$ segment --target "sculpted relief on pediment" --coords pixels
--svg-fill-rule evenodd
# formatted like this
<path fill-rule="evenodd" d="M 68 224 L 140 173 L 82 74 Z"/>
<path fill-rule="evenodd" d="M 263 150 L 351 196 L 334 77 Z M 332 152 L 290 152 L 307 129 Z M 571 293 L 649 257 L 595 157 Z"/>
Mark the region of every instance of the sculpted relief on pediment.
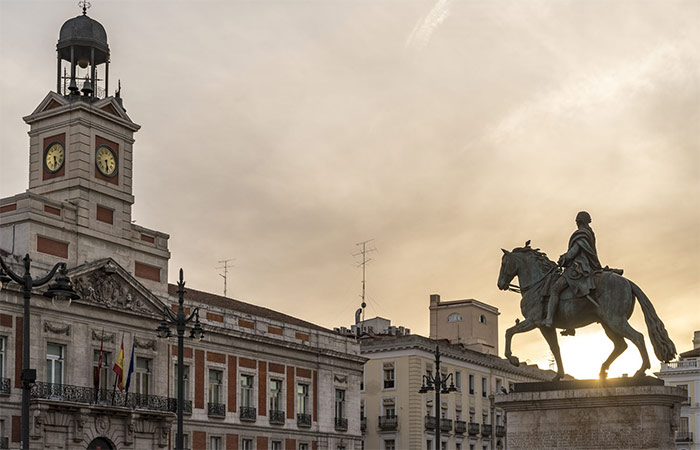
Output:
<path fill-rule="evenodd" d="M 75 289 L 84 301 L 92 303 L 100 304 L 108 308 L 121 310 L 132 311 L 139 313 L 150 313 L 154 312 L 150 304 L 129 284 L 119 277 L 99 271 L 94 271 L 78 276 L 73 279 Z"/>

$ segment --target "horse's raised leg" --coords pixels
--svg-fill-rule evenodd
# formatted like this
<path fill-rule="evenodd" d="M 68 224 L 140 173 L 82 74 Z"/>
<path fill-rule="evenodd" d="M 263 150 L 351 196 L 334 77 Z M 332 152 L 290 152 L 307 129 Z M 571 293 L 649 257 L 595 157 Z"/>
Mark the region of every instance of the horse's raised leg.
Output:
<path fill-rule="evenodd" d="M 623 336 L 613 331 L 609 326 L 605 324 L 601 324 L 606 334 L 611 340 L 614 344 L 614 349 L 604 363 L 602 364 L 599 376 L 601 380 L 606 379 L 607 377 L 607 372 L 612 362 L 621 354 L 626 350 L 628 346 Z"/>
<path fill-rule="evenodd" d="M 511 364 L 515 366 L 519 366 L 519 359 L 511 354 L 511 341 L 514 334 L 526 332 L 533 330 L 536 326 L 533 321 L 529 319 L 525 319 L 524 321 L 518 323 L 514 326 L 507 329 L 506 332 L 506 342 L 505 355 Z"/>
<path fill-rule="evenodd" d="M 633 342 L 638 349 L 642 358 L 642 365 L 638 371 L 634 375 L 635 378 L 644 376 L 646 371 L 650 368 L 650 363 L 644 340 L 644 336 L 639 332 L 632 328 L 630 324 L 624 318 L 619 321 L 614 321 L 607 324 L 614 332 L 619 334 Z"/>
<path fill-rule="evenodd" d="M 550 327 L 540 327 L 540 330 L 543 336 L 546 340 L 549 345 L 556 362 L 557 366 L 557 373 L 552 381 L 557 381 L 563 377 L 565 373 L 564 374 L 563 364 L 561 358 L 556 331 L 556 328 Z"/>

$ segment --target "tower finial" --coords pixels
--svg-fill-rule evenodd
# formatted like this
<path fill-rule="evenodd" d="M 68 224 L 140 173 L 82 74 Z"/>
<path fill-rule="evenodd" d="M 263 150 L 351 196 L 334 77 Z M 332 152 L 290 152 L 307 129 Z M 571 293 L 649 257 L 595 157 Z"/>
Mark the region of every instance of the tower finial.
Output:
<path fill-rule="evenodd" d="M 83 16 L 84 15 L 86 15 L 87 11 L 91 6 L 91 3 L 86 0 L 80 0 L 78 3 L 78 5 L 82 7 Z"/>

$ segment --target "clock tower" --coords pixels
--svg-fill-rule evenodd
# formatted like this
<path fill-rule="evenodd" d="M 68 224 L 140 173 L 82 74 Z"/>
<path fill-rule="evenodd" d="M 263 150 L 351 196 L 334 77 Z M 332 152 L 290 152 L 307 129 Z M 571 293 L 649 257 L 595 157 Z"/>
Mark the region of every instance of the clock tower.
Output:
<path fill-rule="evenodd" d="M 155 291 L 167 292 L 168 235 L 132 224 L 131 210 L 134 200 L 132 189 L 134 134 L 141 128 L 126 113 L 119 88 L 113 96 L 109 95 L 109 76 L 110 52 L 105 27 L 88 15 L 84 5 L 81 14 L 65 22 L 60 30 L 57 46 L 56 91 L 49 92 L 34 111 L 23 119 L 29 126 L 29 189 L 23 194 L 0 200 L 0 249 L 15 254 L 30 253 L 37 264 L 54 265 L 57 258 L 66 260 L 71 267 L 106 257 L 111 257 Z M 20 230 L 25 231 L 24 238 L 17 238 Z"/>

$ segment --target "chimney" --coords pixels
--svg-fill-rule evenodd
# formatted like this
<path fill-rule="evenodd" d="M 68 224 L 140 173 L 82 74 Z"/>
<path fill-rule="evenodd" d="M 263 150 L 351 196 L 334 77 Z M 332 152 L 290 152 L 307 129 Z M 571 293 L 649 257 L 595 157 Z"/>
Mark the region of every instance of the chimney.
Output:
<path fill-rule="evenodd" d="M 700 331 L 695 331 L 694 333 L 693 344 L 693 348 L 695 349 L 700 348 Z"/>
<path fill-rule="evenodd" d="M 430 301 L 431 307 L 433 304 L 438 305 L 439 305 L 440 301 L 440 295 L 438 294 L 431 294 L 430 297 Z"/>

